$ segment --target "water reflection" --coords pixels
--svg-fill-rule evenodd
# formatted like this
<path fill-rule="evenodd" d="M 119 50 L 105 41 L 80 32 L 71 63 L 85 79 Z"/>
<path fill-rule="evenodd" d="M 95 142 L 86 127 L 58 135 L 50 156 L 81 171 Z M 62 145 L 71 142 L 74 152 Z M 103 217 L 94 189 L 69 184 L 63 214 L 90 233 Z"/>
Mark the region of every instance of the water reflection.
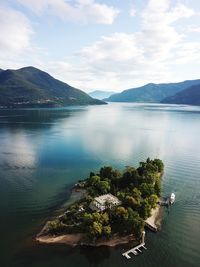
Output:
<path fill-rule="evenodd" d="M 152 251 L 135 260 L 138 266 L 182 266 L 198 266 L 199 260 L 199 254 L 197 250 L 200 238 L 197 224 L 200 219 L 199 204 L 200 199 L 199 194 L 200 182 L 199 178 L 200 168 L 200 148 L 198 144 L 200 132 L 199 107 L 180 107 L 167 105 L 121 104 L 110 104 L 106 106 L 79 107 L 67 109 L 25 110 L 6 111 L 0 110 L 0 206 L 1 220 L 0 235 L 3 241 L 0 245 L 2 266 L 33 266 L 37 267 L 66 266 L 75 267 L 80 266 L 126 266 L 133 263 L 124 262 L 119 251 L 111 250 L 92 250 L 92 255 L 89 250 L 69 249 L 62 247 L 38 246 L 31 240 L 47 218 L 52 215 L 52 211 L 66 201 L 69 193 L 69 187 L 78 180 L 86 177 L 91 170 L 98 170 L 100 166 L 111 164 L 122 169 L 125 165 L 133 165 L 148 157 L 158 157 L 164 160 L 166 166 L 163 181 L 163 189 L 166 195 L 172 191 L 176 192 L 177 202 L 163 224 L 163 231 L 156 235 L 149 235 L 148 241 Z M 182 237 L 186 238 L 188 246 L 187 247 Z M 191 219 L 193 226 L 191 230 Z"/>
<path fill-rule="evenodd" d="M 98 248 L 92 247 L 83 247 L 81 248 L 80 249 L 80 255 L 83 255 L 88 260 L 89 264 L 89 266 L 94 267 L 102 266 L 103 263 L 106 262 L 107 259 L 109 259 L 111 251 L 111 249 L 110 248 L 102 247 Z"/>
<path fill-rule="evenodd" d="M 0 135 L 2 142 L 0 149 L 0 153 L 1 165 L 3 169 L 34 168 L 39 165 L 54 166 L 61 166 L 73 164 L 74 160 L 78 161 L 87 160 L 87 155 L 92 154 L 98 159 L 102 159 L 106 162 L 119 164 L 122 162 L 128 164 L 132 164 L 132 159 L 137 155 L 143 157 L 147 154 L 154 157 L 158 157 L 165 159 L 167 155 L 171 157 L 177 148 L 184 150 L 199 149 L 195 146 L 196 138 L 190 138 L 191 135 L 197 137 L 200 131 L 200 127 L 196 127 L 193 131 L 192 126 L 200 119 L 195 114 L 187 119 L 182 113 L 171 114 L 168 112 L 160 112 L 160 110 L 168 110 L 169 106 L 165 105 L 152 105 L 132 104 L 124 105 L 112 104 L 111 106 L 101 107 L 90 107 L 67 109 L 26 110 L 8 111 L 1 111 L 0 123 L 4 126 L 0 128 Z M 188 110 L 188 107 L 170 107 L 170 109 L 176 111 Z M 188 126 L 182 133 L 182 120 L 186 121 Z M 199 110 L 199 108 L 194 107 L 189 109 L 194 112 Z M 168 146 L 166 146 L 166 140 L 168 140 Z"/>

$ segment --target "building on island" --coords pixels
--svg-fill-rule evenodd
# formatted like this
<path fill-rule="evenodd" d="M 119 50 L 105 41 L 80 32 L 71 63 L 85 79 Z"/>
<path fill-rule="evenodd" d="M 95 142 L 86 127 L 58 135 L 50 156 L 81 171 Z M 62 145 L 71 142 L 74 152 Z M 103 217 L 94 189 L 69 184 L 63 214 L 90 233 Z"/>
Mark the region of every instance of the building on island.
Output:
<path fill-rule="evenodd" d="M 121 202 L 118 198 L 111 194 L 106 194 L 95 198 L 94 199 L 90 204 L 90 208 L 94 211 L 102 211 L 108 208 L 109 208 L 120 205 L 121 203 Z"/>

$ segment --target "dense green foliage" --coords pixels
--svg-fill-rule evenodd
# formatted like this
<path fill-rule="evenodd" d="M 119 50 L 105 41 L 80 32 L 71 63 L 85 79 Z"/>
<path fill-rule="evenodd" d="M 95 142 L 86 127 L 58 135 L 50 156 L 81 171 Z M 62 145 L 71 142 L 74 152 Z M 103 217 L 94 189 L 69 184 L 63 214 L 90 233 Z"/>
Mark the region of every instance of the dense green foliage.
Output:
<path fill-rule="evenodd" d="M 31 106 L 35 107 L 52 106 L 75 105 L 101 104 L 105 103 L 103 102 L 92 98 L 81 90 L 74 88 L 69 85 L 54 78 L 47 73 L 35 68 L 31 67 L 27 67 L 16 70 L 10 70 L 0 71 L 0 106 L 14 107 Z"/>
<path fill-rule="evenodd" d="M 129 89 L 117 94 L 112 95 L 108 98 L 105 99 L 105 101 L 114 102 L 151 102 L 158 103 L 164 99 L 170 96 L 174 95 L 179 92 L 194 85 L 200 84 L 200 80 L 192 80 L 190 81 L 186 81 L 178 83 L 158 84 L 151 83 L 143 86 L 141 87 Z"/>
<path fill-rule="evenodd" d="M 179 104 L 197 105 L 200 105 L 200 82 L 199 84 L 188 88 L 170 97 L 166 98 L 162 101 L 161 101 L 162 103 Z"/>
<path fill-rule="evenodd" d="M 158 159 L 150 160 L 149 158 L 144 162 L 140 162 L 139 168 L 128 167 L 122 172 L 116 170 L 109 166 L 104 167 L 96 174 L 91 172 L 89 178 L 78 183 L 78 187 L 86 191 L 85 197 L 77 202 L 69 206 L 65 214 L 55 221 L 57 222 L 50 222 L 49 229 L 51 233 L 70 232 L 84 232 L 91 239 L 97 239 L 101 237 L 109 238 L 115 233 L 123 235 L 134 233 L 136 237 L 140 237 L 141 233 L 144 228 L 144 220 L 148 218 L 151 214 L 151 210 L 156 207 L 160 193 L 160 179 L 164 169 L 164 166 L 162 161 Z M 94 211 L 90 209 L 90 205 L 94 198 L 107 193 L 110 193 L 118 197 L 121 202 L 119 206 L 111 206 L 108 204 L 106 209 L 102 211 Z"/>

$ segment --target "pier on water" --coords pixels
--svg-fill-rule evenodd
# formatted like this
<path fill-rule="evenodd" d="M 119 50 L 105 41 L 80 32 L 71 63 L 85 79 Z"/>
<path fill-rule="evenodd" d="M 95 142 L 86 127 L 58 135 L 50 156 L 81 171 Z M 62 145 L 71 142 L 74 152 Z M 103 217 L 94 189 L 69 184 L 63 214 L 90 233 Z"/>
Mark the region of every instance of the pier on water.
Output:
<path fill-rule="evenodd" d="M 142 242 L 138 245 L 122 254 L 122 255 L 128 259 L 132 259 L 131 258 L 130 254 L 137 256 L 140 252 L 141 254 L 144 248 L 146 250 L 147 248 L 145 246 L 145 241 L 144 243 L 145 235 L 145 231 L 143 231 L 142 236 Z"/>
<path fill-rule="evenodd" d="M 170 202 L 170 198 L 168 197 L 166 198 L 164 198 L 160 199 L 159 204 L 161 206 L 165 206 L 169 207 L 171 203 Z"/>

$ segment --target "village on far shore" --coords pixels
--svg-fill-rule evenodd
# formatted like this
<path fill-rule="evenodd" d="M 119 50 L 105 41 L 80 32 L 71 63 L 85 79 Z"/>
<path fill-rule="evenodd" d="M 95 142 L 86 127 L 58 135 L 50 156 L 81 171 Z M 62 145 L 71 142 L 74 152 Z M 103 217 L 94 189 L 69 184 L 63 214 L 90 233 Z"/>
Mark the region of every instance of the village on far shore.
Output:
<path fill-rule="evenodd" d="M 161 178 L 164 171 L 164 165 L 161 159 L 153 159 L 147 158 L 145 162 L 140 162 L 137 168 L 128 166 L 122 172 L 110 166 L 102 167 L 98 173 L 91 172 L 88 178 L 77 183 L 72 190 L 73 194 L 77 192 L 81 193 L 79 199 L 69 205 L 61 215 L 52 220 L 47 222 L 41 232 L 37 235 L 36 240 L 40 242 L 49 243 L 64 243 L 70 245 L 87 245 L 98 246 L 102 245 L 113 246 L 120 244 L 127 243 L 133 240 L 141 240 L 145 225 L 151 228 L 152 230 L 157 231 L 157 226 L 155 223 L 156 218 L 159 216 L 161 187 Z"/>

